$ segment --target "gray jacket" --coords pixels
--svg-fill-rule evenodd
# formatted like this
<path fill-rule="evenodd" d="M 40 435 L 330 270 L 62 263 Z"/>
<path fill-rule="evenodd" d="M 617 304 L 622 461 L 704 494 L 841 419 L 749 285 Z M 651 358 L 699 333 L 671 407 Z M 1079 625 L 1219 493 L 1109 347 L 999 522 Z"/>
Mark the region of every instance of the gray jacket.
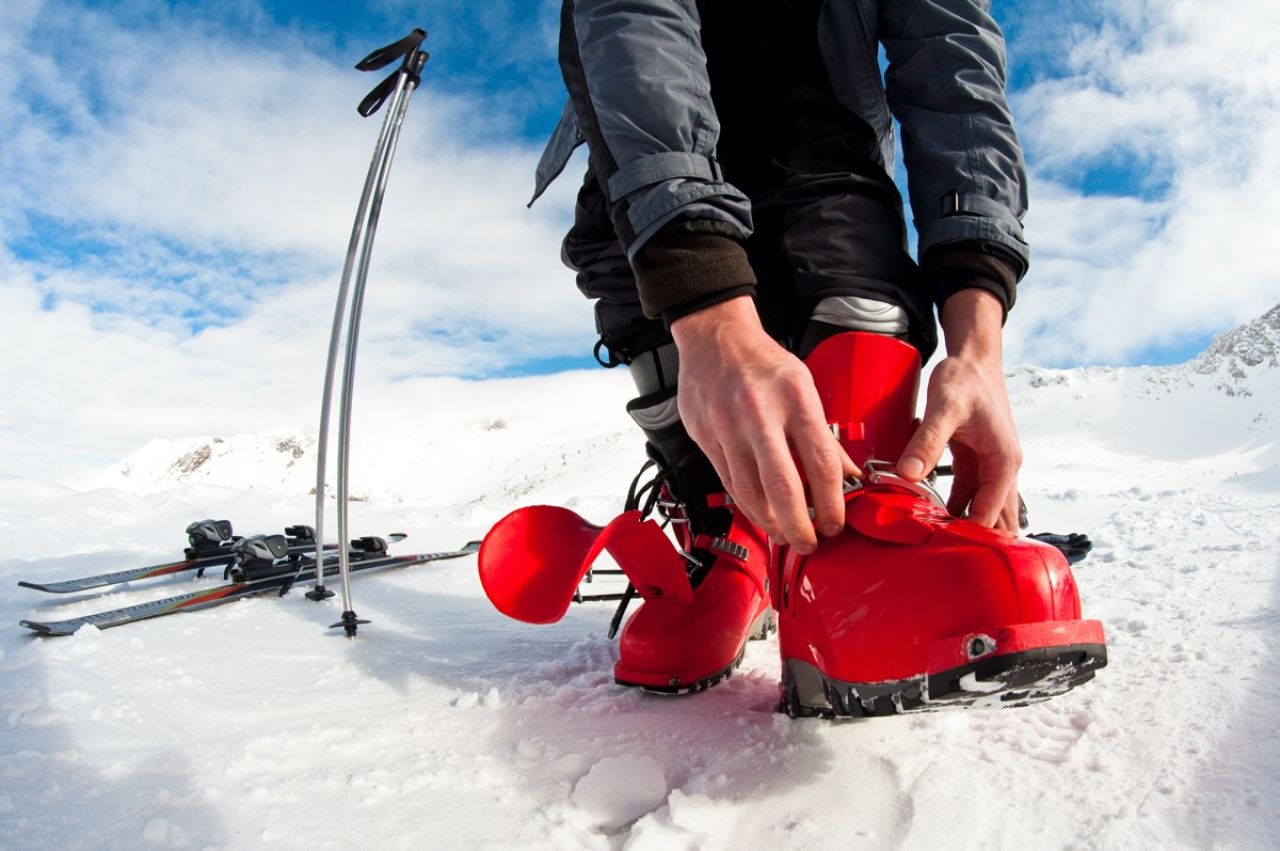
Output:
<path fill-rule="evenodd" d="M 1026 268 L 1029 253 L 1020 224 L 1027 207 L 1025 164 L 1005 97 L 1004 40 L 985 0 L 825 0 L 819 18 L 819 42 L 836 97 L 876 130 L 881 164 L 892 174 L 894 146 L 891 114 L 900 121 L 920 257 L 937 245 L 976 240 L 997 246 Z M 560 174 L 576 145 L 589 140 L 594 169 L 608 197 L 615 230 L 630 257 L 661 227 L 678 216 L 718 220 L 745 239 L 752 228 L 749 199 L 722 178 L 714 156 L 720 127 L 711 100 L 696 0 L 563 0 L 560 60 L 571 97 L 537 167 L 534 200 Z M 883 43 L 889 63 L 882 84 L 877 45 Z"/>

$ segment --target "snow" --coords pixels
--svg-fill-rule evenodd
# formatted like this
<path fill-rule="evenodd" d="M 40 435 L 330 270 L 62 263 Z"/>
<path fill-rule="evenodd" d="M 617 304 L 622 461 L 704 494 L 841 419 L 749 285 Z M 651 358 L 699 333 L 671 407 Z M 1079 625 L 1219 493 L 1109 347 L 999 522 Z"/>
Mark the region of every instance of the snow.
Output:
<path fill-rule="evenodd" d="M 473 557 L 354 578 L 355 610 L 372 622 L 351 642 L 326 629 L 342 612 L 338 600 L 316 605 L 295 592 L 113 629 L 44 640 L 15 625 L 21 617 L 62 618 L 166 596 L 217 581 L 175 577 L 62 599 L 15 587 L 15 579 L 52 580 L 173 558 L 191 519 L 230 517 L 242 533 L 309 521 L 314 446 L 305 423 L 292 433 L 156 439 L 114 467 L 66 484 L 0 478 L 0 576 L 0 769 L 0 845 L 15 848 L 348 848 L 719 849 L 995 847 L 999 848 L 1276 847 L 1280 790 L 1280 447 L 1280 373 L 1247 328 L 1209 359 L 1159 369 L 1011 370 L 1010 385 L 1028 456 L 1022 479 L 1035 530 L 1089 532 L 1096 551 L 1076 569 L 1086 615 L 1105 621 L 1111 662 L 1092 683 L 1038 706 L 832 723 L 776 714 L 777 641 L 751 642 L 742 668 L 728 681 L 698 696 L 662 699 L 613 686 L 614 644 L 605 638 L 611 607 L 574 607 L 559 624 L 538 628 L 505 619 L 482 596 Z M 603 371 L 477 383 L 445 381 L 407 387 L 398 424 L 358 421 L 352 522 L 359 533 L 408 532 L 394 552 L 434 551 L 463 544 L 515 506 L 541 502 L 564 504 L 600 523 L 615 512 L 643 454 L 625 414 L 626 376 Z"/>
<path fill-rule="evenodd" d="M 607 757 L 594 763 L 586 774 L 575 785 L 571 799 L 588 821 L 600 831 L 614 833 L 624 826 L 634 822 L 664 804 L 671 790 L 666 781 L 663 766 L 651 757 L 642 755 L 633 757 Z"/>

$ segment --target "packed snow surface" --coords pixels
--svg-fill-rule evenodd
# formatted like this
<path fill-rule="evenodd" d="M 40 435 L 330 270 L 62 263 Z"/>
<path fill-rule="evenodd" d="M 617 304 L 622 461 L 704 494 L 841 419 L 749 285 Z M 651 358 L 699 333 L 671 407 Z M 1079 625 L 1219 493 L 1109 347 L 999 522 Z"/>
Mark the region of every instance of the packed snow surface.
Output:
<path fill-rule="evenodd" d="M 1091 684 L 1032 708 L 942 713 L 834 723 L 777 714 L 777 641 L 753 642 L 735 677 L 696 697 L 661 698 L 615 687 L 610 673 L 617 649 L 605 636 L 612 608 L 575 606 L 559 624 L 539 628 L 504 619 L 483 597 L 472 558 L 355 577 L 355 611 L 372 622 L 351 642 L 326 629 L 342 612 L 337 599 L 319 605 L 294 592 L 67 638 L 38 638 L 16 625 L 19 618 L 60 619 L 216 584 L 220 578 L 171 577 L 63 599 L 14 586 L 14 580 L 54 580 L 176 558 L 189 520 L 228 517 L 243 534 L 309 521 L 315 443 L 305 434 L 234 434 L 158 440 L 76 486 L 0 478 L 0 622 L 0 847 L 15 848 L 431 849 L 435 848 L 656 849 L 1277 847 L 1280 788 L 1280 547 L 1280 371 L 1273 356 L 1277 318 L 1266 317 L 1187 365 L 1157 369 L 1010 370 L 1010 385 L 1028 456 L 1021 482 L 1036 530 L 1089 532 L 1097 548 L 1076 570 L 1086 615 L 1105 621 L 1111 662 Z M 403 417 L 358 423 L 352 521 L 359 535 L 407 531 L 400 553 L 458 547 L 520 504 L 561 503 L 600 523 L 615 514 L 643 452 L 620 407 L 628 395 L 626 376 L 603 372 L 478 383 L 442 382 L 406 391 Z"/>

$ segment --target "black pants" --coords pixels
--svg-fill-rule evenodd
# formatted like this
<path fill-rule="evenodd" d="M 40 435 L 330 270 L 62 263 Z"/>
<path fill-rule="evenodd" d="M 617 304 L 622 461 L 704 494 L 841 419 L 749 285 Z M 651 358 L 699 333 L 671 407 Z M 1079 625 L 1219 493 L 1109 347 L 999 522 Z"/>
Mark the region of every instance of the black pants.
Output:
<path fill-rule="evenodd" d="M 699 3 L 713 99 L 722 128 L 717 153 L 725 178 L 751 198 L 755 231 L 744 245 L 758 278 L 756 303 L 765 329 L 783 345 L 796 352 L 815 305 L 829 296 L 861 296 L 901 306 L 909 319 L 908 339 L 926 360 L 938 344 L 931 301 L 908 251 L 901 195 L 874 158 L 877 142 L 869 125 L 836 100 L 820 58 L 815 31 L 820 0 L 704 0 Z M 612 226 L 600 188 L 589 170 L 577 203 L 575 223 L 564 242 L 564 260 L 577 270 L 579 289 L 596 303 L 596 320 L 602 343 L 597 353 L 606 364 L 622 363 L 672 340 L 662 321 L 644 317 L 632 273 Z"/>

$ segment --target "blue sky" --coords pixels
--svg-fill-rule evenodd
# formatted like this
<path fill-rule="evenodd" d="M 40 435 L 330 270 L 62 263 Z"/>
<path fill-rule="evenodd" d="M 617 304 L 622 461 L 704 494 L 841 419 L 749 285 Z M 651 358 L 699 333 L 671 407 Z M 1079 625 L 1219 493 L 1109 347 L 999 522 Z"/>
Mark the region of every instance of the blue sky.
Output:
<path fill-rule="evenodd" d="M 533 210 L 525 210 L 537 157 L 564 93 L 555 62 L 557 1 L 333 3 L 4 0 L 0 10 L 0 326 L 10 349 L 0 372 L 9 408 L 0 414 L 0 432 L 99 430 L 113 447 L 136 437 L 142 417 L 157 434 L 191 433 L 195 421 L 223 422 L 216 410 L 182 411 L 193 392 L 234 395 L 238 409 L 267 424 L 308 420 L 351 219 L 378 126 L 353 108 L 380 76 L 351 68 L 363 54 L 421 24 L 432 57 L 407 117 L 376 248 L 361 353 L 362 387 L 441 377 L 488 378 L 592 365 L 593 317 L 558 258 L 558 242 L 569 222 L 581 158 Z M 1213 337 L 1280 302 L 1280 275 L 1268 256 L 1280 194 L 1280 8 L 1268 0 L 1248 0 L 1228 16 L 1193 0 L 1036 1 L 993 4 L 1009 38 L 1010 97 L 1032 175 L 1032 203 L 1026 226 L 1034 260 L 1005 333 L 1008 361 L 1049 366 L 1157 364 L 1186 360 Z"/>

